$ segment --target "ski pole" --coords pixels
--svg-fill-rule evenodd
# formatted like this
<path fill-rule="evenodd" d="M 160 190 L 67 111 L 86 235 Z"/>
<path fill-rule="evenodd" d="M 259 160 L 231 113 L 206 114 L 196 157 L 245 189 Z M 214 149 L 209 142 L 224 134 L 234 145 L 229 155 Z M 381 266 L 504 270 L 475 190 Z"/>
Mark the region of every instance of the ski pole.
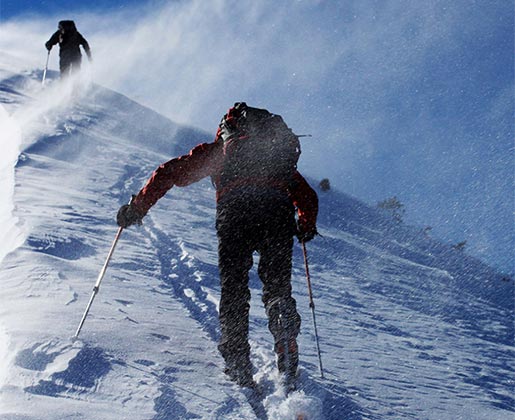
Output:
<path fill-rule="evenodd" d="M 48 50 L 46 61 L 45 69 L 44 70 L 42 80 L 42 86 L 44 86 L 46 78 L 46 76 L 48 68 L 50 54 L 50 50 Z"/>
<path fill-rule="evenodd" d="M 91 297 L 78 327 L 76 332 L 73 338 L 78 338 L 83 325 L 89 312 L 91 306 L 95 297 L 99 290 L 101 282 L 105 274 L 108 265 L 112 256 L 117 243 L 123 230 L 123 227 L 120 227 L 118 230 L 109 252 L 106 260 L 101 270 L 95 285 L 93 289 Z"/>
<path fill-rule="evenodd" d="M 305 269 L 308 288 L 309 301 L 309 305 L 311 309 L 312 315 L 313 324 L 315 335 L 317 351 L 319 363 L 320 375 L 323 380 L 324 376 L 320 349 L 315 314 L 315 306 L 313 298 L 310 275 L 308 263 L 308 259 L 306 247 L 305 242 L 302 242 L 303 253 L 305 265 Z"/>

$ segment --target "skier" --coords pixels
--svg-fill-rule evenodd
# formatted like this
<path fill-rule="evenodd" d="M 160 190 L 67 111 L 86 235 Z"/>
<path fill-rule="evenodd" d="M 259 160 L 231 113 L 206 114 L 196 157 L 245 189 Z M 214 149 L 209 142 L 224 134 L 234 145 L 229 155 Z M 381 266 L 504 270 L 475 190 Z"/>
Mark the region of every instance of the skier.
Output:
<path fill-rule="evenodd" d="M 198 145 L 186 155 L 170 160 L 157 168 L 144 186 L 128 205 L 123 205 L 117 213 L 117 224 L 123 228 L 140 223 L 151 207 L 173 186 L 186 186 L 210 175 L 216 189 L 217 203 L 216 220 L 221 288 L 219 314 L 221 337 L 218 347 L 225 361 L 225 372 L 231 380 L 245 387 L 254 387 L 248 338 L 250 293 L 248 285 L 248 273 L 253 264 L 253 252 L 257 251 L 260 257 L 258 273 L 263 285 L 262 298 L 268 318 L 268 326 L 274 338 L 278 367 L 288 387 L 293 390 L 298 366 L 298 349 L 296 340 L 301 322 L 291 290 L 292 249 L 294 235 L 302 242 L 310 241 L 317 234 L 316 223 L 318 208 L 317 194 L 296 169 L 300 149 L 298 138 L 284 123 L 281 117 L 260 109 L 248 107 L 245 103 L 236 103 L 223 118 L 213 142 Z M 298 222 L 294 221 L 297 208 Z"/>
<path fill-rule="evenodd" d="M 59 21 L 58 29 L 45 44 L 48 51 L 50 51 L 54 45 L 59 44 L 60 48 L 59 56 L 60 58 L 60 70 L 61 78 L 64 78 L 80 70 L 82 58 L 80 48 L 81 44 L 87 55 L 90 63 L 92 59 L 90 48 L 88 43 L 84 37 L 77 31 L 74 21 L 68 20 Z"/>

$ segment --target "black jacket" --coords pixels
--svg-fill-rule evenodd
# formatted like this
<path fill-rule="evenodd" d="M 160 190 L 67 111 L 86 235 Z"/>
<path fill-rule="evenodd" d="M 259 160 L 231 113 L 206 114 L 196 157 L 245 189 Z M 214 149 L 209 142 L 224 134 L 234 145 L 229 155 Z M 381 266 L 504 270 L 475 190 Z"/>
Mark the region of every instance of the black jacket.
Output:
<path fill-rule="evenodd" d="M 54 45 L 59 44 L 60 48 L 60 58 L 71 59 L 77 59 L 81 57 L 80 45 L 82 45 L 88 57 L 91 58 L 91 54 L 89 45 L 85 38 L 78 32 L 73 21 L 61 21 L 59 24 L 59 30 L 55 32 L 45 45 L 49 51 Z"/>

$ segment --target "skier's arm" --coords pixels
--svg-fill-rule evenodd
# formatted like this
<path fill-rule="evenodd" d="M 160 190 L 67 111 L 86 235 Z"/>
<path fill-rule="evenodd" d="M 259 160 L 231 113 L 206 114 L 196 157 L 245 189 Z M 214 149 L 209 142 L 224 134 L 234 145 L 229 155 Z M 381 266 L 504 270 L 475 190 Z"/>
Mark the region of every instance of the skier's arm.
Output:
<path fill-rule="evenodd" d="M 150 208 L 170 189 L 174 186 L 180 187 L 189 185 L 213 174 L 217 169 L 222 157 L 222 149 L 219 142 L 201 144 L 192 149 L 188 154 L 171 160 L 159 166 L 153 173 L 145 185 L 134 199 L 132 204 L 143 217 Z"/>
<path fill-rule="evenodd" d="M 83 47 L 89 60 L 91 61 L 92 59 L 90 47 L 88 43 L 84 37 L 79 33 L 78 33 L 80 41 L 79 44 L 80 45 Z"/>
<path fill-rule="evenodd" d="M 289 194 L 292 201 L 297 210 L 299 234 L 303 236 L 305 235 L 311 239 L 317 233 L 316 224 L 318 212 L 318 197 L 316 193 L 298 171 L 294 175 L 292 186 L 289 189 Z"/>
<path fill-rule="evenodd" d="M 51 37 L 45 44 L 45 47 L 50 51 L 53 46 L 59 43 L 59 31 L 56 31 Z"/>

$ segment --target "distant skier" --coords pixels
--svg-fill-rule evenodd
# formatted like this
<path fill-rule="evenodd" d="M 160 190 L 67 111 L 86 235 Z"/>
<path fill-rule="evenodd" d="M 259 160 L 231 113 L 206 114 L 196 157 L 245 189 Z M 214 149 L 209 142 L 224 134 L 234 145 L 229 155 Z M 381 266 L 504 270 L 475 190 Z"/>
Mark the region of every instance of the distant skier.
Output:
<path fill-rule="evenodd" d="M 248 107 L 245 103 L 236 103 L 221 120 L 214 142 L 197 145 L 188 154 L 171 160 L 159 166 L 129 205 L 122 205 L 117 216 L 117 224 L 123 228 L 139 223 L 153 205 L 173 186 L 186 186 L 210 175 L 216 188 L 217 204 L 216 222 L 221 283 L 221 297 L 219 311 L 221 334 L 219 349 L 226 363 L 225 373 L 238 384 L 250 387 L 254 385 L 248 338 L 250 297 L 248 273 L 253 264 L 253 251 L 260 254 L 258 273 L 263 284 L 262 299 L 266 309 L 270 330 L 274 338 L 279 370 L 290 388 L 294 387 L 298 364 L 298 349 L 296 340 L 301 322 L 292 293 L 291 280 L 293 239 L 295 235 L 303 242 L 309 241 L 317 234 L 316 225 L 318 202 L 316 193 L 296 169 L 300 148 L 298 138 L 284 123 L 281 117 L 260 109 Z M 298 222 L 294 221 L 297 208 Z"/>
<path fill-rule="evenodd" d="M 90 48 L 88 43 L 84 37 L 77 31 L 74 21 L 68 20 L 59 21 L 58 29 L 45 44 L 48 51 L 50 51 L 54 45 L 59 44 L 60 48 L 59 56 L 60 58 L 60 70 L 61 78 L 64 78 L 80 70 L 82 59 L 80 48 L 81 45 L 84 49 L 90 61 L 92 60 Z"/>

